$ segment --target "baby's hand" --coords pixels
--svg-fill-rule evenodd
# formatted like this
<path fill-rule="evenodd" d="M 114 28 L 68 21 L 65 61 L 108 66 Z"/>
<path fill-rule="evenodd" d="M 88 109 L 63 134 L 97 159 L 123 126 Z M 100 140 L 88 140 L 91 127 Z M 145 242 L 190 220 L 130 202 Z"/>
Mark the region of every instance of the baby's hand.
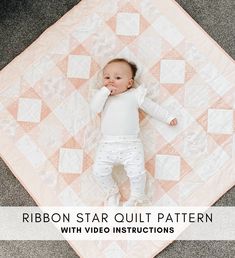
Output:
<path fill-rule="evenodd" d="M 116 91 L 116 87 L 108 85 L 105 87 L 108 88 L 110 91 L 110 95 L 115 95 Z"/>
<path fill-rule="evenodd" d="M 170 126 L 174 126 L 177 125 L 177 119 L 175 118 L 170 122 Z"/>

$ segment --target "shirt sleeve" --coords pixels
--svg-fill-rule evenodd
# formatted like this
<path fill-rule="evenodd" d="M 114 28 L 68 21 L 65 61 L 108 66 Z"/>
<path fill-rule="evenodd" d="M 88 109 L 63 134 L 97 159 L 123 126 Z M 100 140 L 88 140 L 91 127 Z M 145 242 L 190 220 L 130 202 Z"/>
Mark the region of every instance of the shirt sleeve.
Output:
<path fill-rule="evenodd" d="M 135 89 L 136 96 L 137 102 L 139 107 L 141 107 L 142 104 L 144 100 L 147 93 L 147 89 L 144 85 L 140 85 L 139 87 Z"/>
<path fill-rule="evenodd" d="M 104 106 L 107 99 L 110 94 L 110 92 L 108 88 L 106 87 L 101 87 L 103 88 L 99 89 L 93 97 L 90 103 L 90 108 L 92 113 L 96 114 L 101 112 L 102 111 Z"/>
<path fill-rule="evenodd" d="M 161 107 L 161 106 L 154 102 L 150 99 L 147 97 L 145 97 L 140 107 L 140 108 L 151 116 L 159 120 L 168 124 L 172 121 L 175 117 L 171 114 L 165 109 Z"/>

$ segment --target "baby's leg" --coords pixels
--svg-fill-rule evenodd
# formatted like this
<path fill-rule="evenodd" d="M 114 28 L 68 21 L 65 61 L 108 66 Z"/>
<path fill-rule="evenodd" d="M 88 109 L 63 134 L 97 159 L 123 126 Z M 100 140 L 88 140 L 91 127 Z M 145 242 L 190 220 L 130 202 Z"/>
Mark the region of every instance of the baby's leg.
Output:
<path fill-rule="evenodd" d="M 131 196 L 134 197 L 141 198 L 146 195 L 145 194 L 146 177 L 146 173 L 133 177 L 129 177 L 130 183 Z"/>
<path fill-rule="evenodd" d="M 119 194 L 119 190 L 117 184 L 114 180 L 112 176 L 112 172 L 113 164 L 109 159 L 107 147 L 101 145 L 98 149 L 96 156 L 95 163 L 94 163 L 92 172 L 95 179 L 105 193 L 106 194 L 105 201 L 105 205 L 110 206 L 118 206 L 119 204 L 120 195 Z"/>
<path fill-rule="evenodd" d="M 146 201 L 145 187 L 146 183 L 146 174 L 144 164 L 144 153 L 142 143 L 136 142 L 138 143 L 133 143 L 131 148 L 129 148 L 129 154 L 126 154 L 125 160 L 124 163 L 124 167 L 126 171 L 130 181 L 130 195 L 129 199 L 125 204 L 124 202 L 124 206 L 133 206 L 138 205 Z"/>

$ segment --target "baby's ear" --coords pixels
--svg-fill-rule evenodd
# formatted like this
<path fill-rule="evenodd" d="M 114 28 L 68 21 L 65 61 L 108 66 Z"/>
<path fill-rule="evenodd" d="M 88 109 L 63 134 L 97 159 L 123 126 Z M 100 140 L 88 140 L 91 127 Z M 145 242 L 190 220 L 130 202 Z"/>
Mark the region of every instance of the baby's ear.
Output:
<path fill-rule="evenodd" d="M 132 79 L 130 79 L 128 83 L 128 89 L 132 87 L 134 83 L 134 80 Z"/>

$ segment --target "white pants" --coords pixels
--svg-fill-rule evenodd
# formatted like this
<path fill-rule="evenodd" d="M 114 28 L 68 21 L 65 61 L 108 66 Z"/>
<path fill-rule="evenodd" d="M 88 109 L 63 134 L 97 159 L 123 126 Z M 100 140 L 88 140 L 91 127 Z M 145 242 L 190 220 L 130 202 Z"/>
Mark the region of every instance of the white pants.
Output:
<path fill-rule="evenodd" d="M 101 141 L 98 147 L 93 168 L 93 174 L 95 178 L 100 185 L 107 194 L 112 194 L 118 192 L 117 184 L 114 180 L 112 176 L 112 169 L 114 165 L 122 164 L 124 167 L 130 180 L 131 195 L 136 197 L 143 196 L 145 192 L 146 174 L 144 164 L 144 155 L 143 146 L 140 140 L 136 139 L 135 141 L 115 142 L 111 142 Z"/>

